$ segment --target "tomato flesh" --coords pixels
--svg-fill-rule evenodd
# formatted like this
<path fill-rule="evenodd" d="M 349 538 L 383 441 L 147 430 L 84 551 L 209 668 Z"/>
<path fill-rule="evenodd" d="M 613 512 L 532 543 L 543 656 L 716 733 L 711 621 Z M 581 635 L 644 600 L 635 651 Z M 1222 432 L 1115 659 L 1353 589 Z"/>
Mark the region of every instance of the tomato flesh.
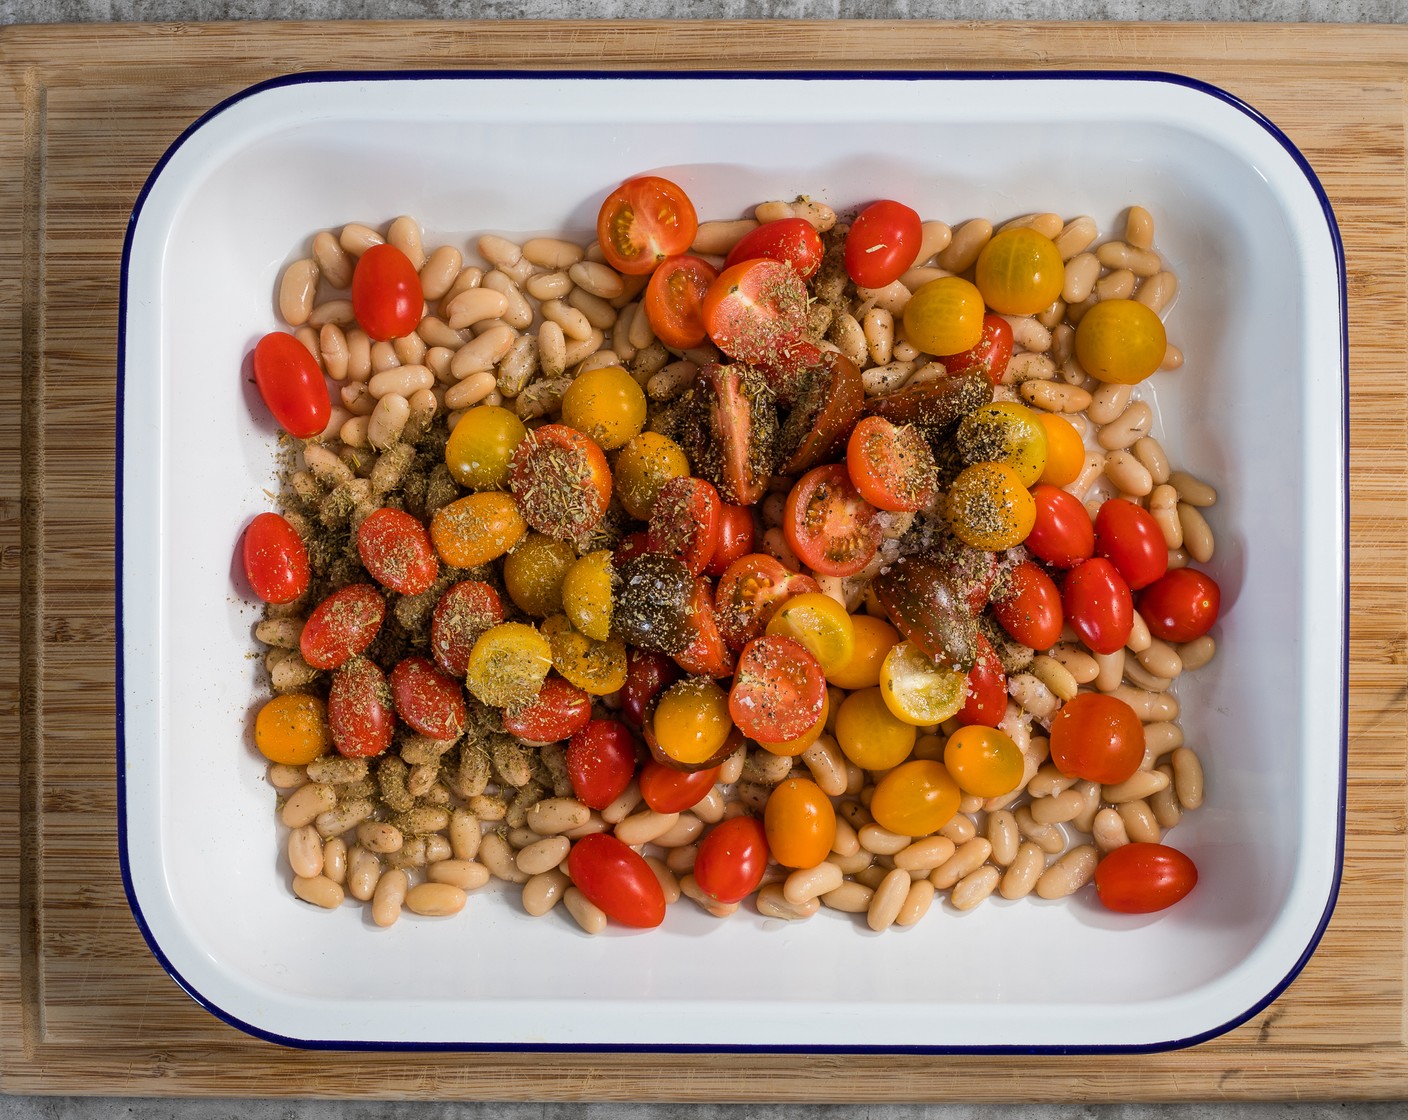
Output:
<path fill-rule="evenodd" d="M 708 337 L 704 320 L 704 298 L 719 273 L 709 262 L 688 253 L 667 258 L 651 274 L 642 304 L 655 336 L 667 346 L 683 349 L 699 346 Z"/>
<path fill-rule="evenodd" d="M 862 419 L 855 426 L 847 443 L 846 462 L 849 477 L 863 498 L 879 509 L 897 512 L 913 512 L 922 509 L 931 502 L 937 490 L 937 467 L 931 450 L 918 429 L 912 426 L 899 426 L 882 417 L 872 415 Z"/>
<path fill-rule="evenodd" d="M 699 228 L 694 204 L 682 187 L 663 177 L 647 175 L 627 180 L 609 194 L 601 206 L 597 220 L 598 241 L 608 264 L 617 271 L 631 275 L 647 275 L 667 258 L 687 252 Z"/>
<path fill-rule="evenodd" d="M 805 285 L 790 265 L 766 257 L 742 262 L 724 270 L 710 287 L 703 304 L 704 321 L 710 338 L 726 354 L 739 361 L 756 365 L 787 367 L 796 363 L 805 336 L 808 295 Z"/>
<path fill-rule="evenodd" d="M 830 576 L 852 576 L 863 570 L 877 552 L 881 538 L 880 512 L 860 495 L 842 464 L 828 464 L 812 469 L 794 485 L 785 502 L 783 528 L 787 542 L 799 559 L 817 573 Z"/>
<path fill-rule="evenodd" d="M 682 560 L 692 575 L 699 576 L 709 564 L 717 547 L 722 504 L 717 491 L 708 481 L 693 477 L 670 479 L 661 487 L 651 511 L 647 539 L 647 549 L 674 556 Z"/>
<path fill-rule="evenodd" d="M 797 639 L 775 634 L 766 634 L 749 642 L 740 655 L 729 694 L 729 711 L 735 725 L 747 736 L 763 743 L 781 743 L 797 738 L 814 726 L 821 714 L 826 692 L 825 674 L 815 656 Z"/>

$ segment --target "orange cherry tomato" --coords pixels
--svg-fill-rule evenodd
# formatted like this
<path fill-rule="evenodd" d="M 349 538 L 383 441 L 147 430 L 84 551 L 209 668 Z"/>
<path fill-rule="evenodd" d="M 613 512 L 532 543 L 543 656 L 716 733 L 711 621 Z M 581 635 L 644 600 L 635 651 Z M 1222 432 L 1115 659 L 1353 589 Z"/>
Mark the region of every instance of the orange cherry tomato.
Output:
<path fill-rule="evenodd" d="M 331 417 L 331 401 L 322 372 L 308 349 L 293 335 L 285 332 L 273 332 L 260 339 L 255 348 L 253 358 L 255 381 L 261 397 L 277 422 L 294 437 L 304 439 L 315 437 L 324 431 Z"/>
<path fill-rule="evenodd" d="M 1046 434 L 1047 458 L 1039 479 L 1041 483 L 1063 487 L 1075 481 L 1084 465 L 1085 449 L 1081 436 L 1069 421 L 1054 413 L 1040 412 L 1036 415 Z"/>
<path fill-rule="evenodd" d="M 811 780 L 792 777 L 779 783 L 770 794 L 764 810 L 764 825 L 771 857 L 785 867 L 808 868 L 821 863 L 830 852 L 836 836 L 836 815 L 831 799 Z"/>
<path fill-rule="evenodd" d="M 1023 755 L 1013 740 L 1003 732 L 995 728 L 979 725 L 972 725 L 961 728 L 948 738 L 942 761 L 962 791 L 985 798 L 999 797 L 1012 792 L 1020 785 L 1024 771 Z"/>
<path fill-rule="evenodd" d="M 889 831 L 912 837 L 927 836 L 941 828 L 957 813 L 961 798 L 960 788 L 942 763 L 934 760 L 912 760 L 896 767 L 877 784 L 870 806 L 875 821 Z"/>
<path fill-rule="evenodd" d="M 680 186 L 662 177 L 647 175 L 628 180 L 615 189 L 603 202 L 597 218 L 598 240 L 608 265 L 631 276 L 648 274 L 667 258 L 685 253 L 693 243 L 698 227 L 697 215 L 691 200 Z"/>
<path fill-rule="evenodd" d="M 703 313 L 704 299 L 710 287 L 720 273 L 708 262 L 689 253 L 667 258 L 653 272 L 647 285 L 642 305 L 656 337 L 667 346 L 683 349 L 699 346 L 707 337 Z"/>
<path fill-rule="evenodd" d="M 588 436 L 562 424 L 546 424 L 529 433 L 515 448 L 510 464 L 508 484 L 526 523 L 540 532 L 557 539 L 571 540 L 592 531 L 604 515 L 611 495 L 612 477 L 602 448 Z"/>
<path fill-rule="evenodd" d="M 405 253 L 388 242 L 370 247 L 358 260 L 354 270 L 351 287 L 351 297 L 354 317 L 373 340 L 387 340 L 406 336 L 412 333 L 420 321 L 424 307 L 423 291 L 417 270 Z"/>
<path fill-rule="evenodd" d="M 254 735 L 256 748 L 272 762 L 296 766 L 302 766 L 325 754 L 332 744 L 324 700 L 314 696 L 302 693 L 286 693 L 274 697 L 264 704 L 256 718 Z"/>
<path fill-rule="evenodd" d="M 872 415 L 860 420 L 853 429 L 847 444 L 846 465 L 850 479 L 861 496 L 872 505 L 882 510 L 915 512 L 929 504 L 937 489 L 937 466 L 928 444 L 916 427 L 896 425 L 883 417 Z"/>

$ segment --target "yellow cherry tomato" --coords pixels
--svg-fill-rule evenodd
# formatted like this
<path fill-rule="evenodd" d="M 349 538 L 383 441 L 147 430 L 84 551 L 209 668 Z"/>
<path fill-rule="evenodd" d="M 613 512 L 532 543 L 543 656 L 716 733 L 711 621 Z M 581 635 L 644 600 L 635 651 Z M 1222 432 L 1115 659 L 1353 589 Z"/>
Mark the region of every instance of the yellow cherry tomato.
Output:
<path fill-rule="evenodd" d="M 950 488 L 946 510 L 948 522 L 955 535 L 971 547 L 992 551 L 1000 551 L 1014 547 L 1026 539 L 1035 522 L 1035 502 L 1013 468 L 1001 463 L 978 463 L 964 469 Z"/>
<path fill-rule="evenodd" d="M 1046 431 L 1037 412 L 1019 403 L 1003 401 L 984 405 L 965 416 L 958 429 L 956 443 L 965 463 L 1004 463 L 1013 468 L 1024 486 L 1032 486 L 1042 474 L 1048 453 Z"/>
<path fill-rule="evenodd" d="M 1002 796 L 1015 790 L 1021 783 L 1024 771 L 1024 761 L 1020 750 L 1012 739 L 1000 730 L 982 725 L 972 725 L 961 728 L 949 737 L 944 749 L 943 763 L 962 791 L 986 798 Z"/>
<path fill-rule="evenodd" d="M 541 630 L 549 642 L 553 666 L 562 677 L 591 695 L 608 695 L 624 687 L 627 671 L 627 653 L 624 641 L 620 638 L 594 639 L 575 629 L 564 615 L 554 615 L 543 622 Z"/>
<path fill-rule="evenodd" d="M 991 238 L 981 251 L 975 265 L 975 283 L 988 307 L 1002 315 L 1030 315 L 1046 310 L 1061 294 L 1064 283 L 1064 265 L 1059 251 L 1051 239 L 1029 227 L 1017 227 L 1000 231 Z"/>
<path fill-rule="evenodd" d="M 728 694 L 711 679 L 699 677 L 690 677 L 676 682 L 662 694 L 654 710 L 652 728 L 656 742 L 662 752 L 676 761 L 688 766 L 698 765 L 708 761 L 721 749 L 733 726 L 728 706 Z"/>
<path fill-rule="evenodd" d="M 470 568 L 485 564 L 505 554 L 522 540 L 529 530 L 512 495 L 497 491 L 486 491 L 461 498 L 439 509 L 431 519 L 430 536 L 437 555 L 450 567 Z"/>
<path fill-rule="evenodd" d="M 527 429 L 519 417 L 509 410 L 499 406 L 480 405 L 467 410 L 456 425 L 445 446 L 445 462 L 456 482 L 470 490 L 506 490 L 509 464 L 514 451 L 527 434 Z"/>
<path fill-rule="evenodd" d="M 957 276 L 936 278 L 920 286 L 906 305 L 903 314 L 904 333 L 911 343 L 924 352 L 938 356 L 959 354 L 977 345 L 982 335 L 985 307 L 982 295 L 974 284 Z"/>
<path fill-rule="evenodd" d="M 613 472 L 615 491 L 622 505 L 631 516 L 639 520 L 648 520 L 660 488 L 671 478 L 690 476 L 690 465 L 685 453 L 674 440 L 654 432 L 642 432 L 626 443 L 619 453 Z"/>
<path fill-rule="evenodd" d="M 609 550 L 600 550 L 579 558 L 566 570 L 561 587 L 563 608 L 572 625 L 589 637 L 599 641 L 609 639 L 613 602 L 612 582 L 613 572 L 613 556 Z"/>
<path fill-rule="evenodd" d="M 772 754 L 789 757 L 796 757 L 811 747 L 825 730 L 831 713 L 832 705 L 832 689 L 828 689 L 823 697 L 823 704 L 821 714 L 815 725 L 796 739 L 779 743 L 767 743 L 759 742 L 758 746 Z"/>
<path fill-rule="evenodd" d="M 1047 484 L 1060 487 L 1068 485 L 1078 477 L 1084 465 L 1085 449 L 1080 435 L 1069 421 L 1054 413 L 1039 412 L 1037 415 L 1046 435 L 1046 461 L 1038 481 Z"/>
<path fill-rule="evenodd" d="M 903 641 L 893 647 L 882 663 L 879 686 L 883 698 L 890 711 L 903 722 L 917 726 L 936 725 L 956 715 L 963 705 L 967 686 L 967 674 L 936 664 L 930 657 L 909 641 Z"/>
<path fill-rule="evenodd" d="M 316 696 L 292 693 L 276 696 L 263 705 L 256 717 L 254 735 L 256 748 L 272 762 L 296 766 L 304 765 L 326 753 L 333 745 L 324 702 Z"/>
<path fill-rule="evenodd" d="M 935 832 L 949 822 L 957 812 L 961 798 L 960 788 L 942 763 L 934 760 L 913 760 L 896 767 L 877 784 L 869 808 L 876 822 L 889 831 L 912 837 L 926 836 Z"/>
<path fill-rule="evenodd" d="M 900 640 L 899 632 L 885 619 L 867 614 L 851 615 L 854 640 L 854 652 L 846 664 L 827 672 L 828 681 L 839 688 L 853 690 L 873 687 L 879 684 L 881 665 L 892 647 Z"/>
<path fill-rule="evenodd" d="M 1167 338 L 1163 323 L 1152 309 L 1134 299 L 1113 299 L 1097 303 L 1084 314 L 1076 328 L 1074 341 L 1076 357 L 1087 373 L 1101 381 L 1109 383 L 1134 384 L 1143 381 L 1159 368 L 1167 350 Z"/>
<path fill-rule="evenodd" d="M 814 781 L 803 778 L 789 778 L 778 784 L 769 795 L 764 811 L 764 824 L 770 856 L 784 867 L 809 868 L 820 864 L 830 852 L 836 836 L 836 816 L 831 800 Z"/>
<path fill-rule="evenodd" d="M 534 627 L 523 623 L 507 622 L 492 627 L 479 637 L 471 651 L 467 664 L 466 687 L 475 698 L 492 707 L 506 708 L 523 706 L 536 697 L 552 665 L 552 652 L 548 640 Z"/>
<path fill-rule="evenodd" d="M 846 665 L 855 653 L 855 632 L 851 617 L 837 600 L 826 594 L 808 592 L 789 598 L 775 611 L 766 628 L 766 633 L 784 635 L 800 641 L 816 658 L 825 673 L 829 673 Z"/>
<path fill-rule="evenodd" d="M 538 617 L 545 617 L 563 610 L 563 582 L 566 573 L 578 558 L 571 544 L 531 531 L 504 559 L 503 576 L 505 589 L 514 603 L 527 614 Z"/>
<path fill-rule="evenodd" d="M 879 686 L 852 692 L 841 704 L 836 716 L 835 735 L 844 754 L 859 767 L 869 770 L 886 770 L 902 762 L 910 755 L 917 737 L 915 726 L 901 720 L 893 714 L 883 698 Z"/>
<path fill-rule="evenodd" d="M 590 436 L 605 450 L 619 448 L 641 432 L 646 421 L 647 405 L 645 393 L 638 382 L 621 366 L 606 366 L 584 372 L 576 377 L 563 395 L 560 409 L 563 423 Z"/>

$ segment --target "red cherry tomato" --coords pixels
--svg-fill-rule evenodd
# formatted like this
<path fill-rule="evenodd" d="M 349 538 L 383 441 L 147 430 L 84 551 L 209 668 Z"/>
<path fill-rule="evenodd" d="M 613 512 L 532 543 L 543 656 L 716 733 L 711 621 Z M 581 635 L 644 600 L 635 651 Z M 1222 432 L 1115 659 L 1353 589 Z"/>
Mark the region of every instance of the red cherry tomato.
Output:
<path fill-rule="evenodd" d="M 671 658 L 662 653 L 628 647 L 626 681 L 621 691 L 621 713 L 624 721 L 637 728 L 643 727 L 646 714 L 657 695 L 681 676 L 680 668 Z"/>
<path fill-rule="evenodd" d="M 358 528 L 357 537 L 358 552 L 364 566 L 379 583 L 403 595 L 416 595 L 430 589 L 439 573 L 439 562 L 426 527 L 414 516 L 398 509 L 382 507 L 367 516 Z"/>
<path fill-rule="evenodd" d="M 882 510 L 912 512 L 922 509 L 932 500 L 937 488 L 937 467 L 929 445 L 916 427 L 897 425 L 882 417 L 873 415 L 862 418 L 851 431 L 846 450 L 846 465 L 849 476 L 856 489 L 865 500 Z"/>
<path fill-rule="evenodd" d="M 688 674 L 718 678 L 729 675 L 733 670 L 733 659 L 730 650 L 719 629 L 714 607 L 714 591 L 709 581 L 701 577 L 695 580 L 686 623 L 689 639 L 685 649 L 674 656 L 676 661 Z"/>
<path fill-rule="evenodd" d="M 1001 663 L 988 641 L 982 634 L 977 634 L 978 655 L 967 676 L 964 703 L 955 717 L 961 724 L 997 727 L 1005 717 L 1007 700 L 1007 679 Z"/>
<path fill-rule="evenodd" d="M 940 360 L 951 376 L 976 372 L 984 375 L 995 385 L 1000 383 L 1011 359 L 1014 346 L 1013 332 L 1010 323 L 1000 315 L 989 313 L 984 316 L 982 334 L 978 343 L 970 349 L 954 355 L 945 356 Z"/>
<path fill-rule="evenodd" d="M 729 694 L 729 711 L 734 724 L 744 735 L 763 743 L 783 743 L 796 739 L 813 728 L 821 718 L 826 696 L 825 673 L 815 656 L 797 639 L 778 634 L 766 634 L 749 642 L 740 655 Z"/>
<path fill-rule="evenodd" d="M 1023 561 L 1010 570 L 995 590 L 991 604 L 994 616 L 1005 631 L 1015 640 L 1036 650 L 1048 650 L 1059 640 L 1063 622 L 1063 609 L 1061 593 L 1049 576 L 1037 565 L 1029 561 Z"/>
<path fill-rule="evenodd" d="M 1107 693 L 1080 693 L 1061 707 L 1053 718 L 1050 727 L 1050 757 L 1055 766 L 1066 775 L 1107 785 L 1117 784 L 1130 778 L 1141 766 L 1145 749 L 1145 737 L 1142 722 L 1129 704 Z"/>
<path fill-rule="evenodd" d="M 875 555 L 881 540 L 879 510 L 861 496 L 852 482 L 844 464 L 827 464 L 808 471 L 791 489 L 784 507 L 783 530 L 787 542 L 799 559 L 818 574 L 844 577 L 859 573 Z"/>
<path fill-rule="evenodd" d="M 781 603 L 794 595 L 820 590 L 813 578 L 789 571 L 776 558 L 760 553 L 750 553 L 731 563 L 719 580 L 715 595 L 716 618 L 722 635 L 731 649 L 740 650 L 750 641 L 762 634 L 773 613 Z"/>
<path fill-rule="evenodd" d="M 605 808 L 628 787 L 635 771 L 638 754 L 636 740 L 625 724 L 613 719 L 594 719 L 572 736 L 566 752 L 566 765 L 575 796 L 590 808 L 598 810 Z"/>
<path fill-rule="evenodd" d="M 1166 542 L 1152 514 L 1143 508 L 1124 499 L 1114 498 L 1101 503 L 1094 522 L 1094 549 L 1097 554 L 1110 560 L 1132 591 L 1142 589 L 1162 577 L 1167 570 L 1168 552 Z"/>
<path fill-rule="evenodd" d="M 1107 909 L 1122 913 L 1152 913 L 1168 908 L 1186 896 L 1196 885 L 1198 876 L 1195 864 L 1187 855 L 1176 849 L 1158 843 L 1129 843 L 1106 854 L 1097 866 L 1094 881 L 1099 899 Z"/>
<path fill-rule="evenodd" d="M 417 270 L 405 253 L 391 244 L 384 243 L 372 247 L 362 254 L 354 269 L 351 287 L 351 297 L 354 317 L 373 340 L 387 340 L 410 335 L 420 321 L 424 307 L 423 291 Z"/>
<path fill-rule="evenodd" d="M 691 200 L 680 186 L 662 177 L 646 175 L 630 179 L 619 186 L 604 200 L 597 218 L 598 239 L 607 263 L 618 271 L 631 275 L 647 275 L 663 260 L 686 252 L 693 242 L 698 228 L 697 214 Z"/>
<path fill-rule="evenodd" d="M 732 562 L 754 551 L 756 538 L 756 528 L 751 508 L 746 506 L 723 503 L 720 509 L 718 542 L 713 555 L 705 569 L 705 574 L 716 577 L 720 577 Z"/>
<path fill-rule="evenodd" d="M 741 901 L 758 887 L 768 863 L 768 846 L 763 822 L 752 816 L 739 816 L 724 821 L 714 827 L 701 842 L 693 871 L 696 883 L 705 895 L 717 902 L 725 904 Z"/>
<path fill-rule="evenodd" d="M 440 670 L 430 659 L 420 656 L 411 656 L 402 660 L 392 670 L 388 678 L 395 711 L 405 723 L 418 733 L 437 740 L 455 740 L 464 732 L 466 718 L 466 706 L 463 689 L 460 683 Z"/>
<path fill-rule="evenodd" d="M 1033 527 L 1023 543 L 1034 556 L 1058 568 L 1070 568 L 1091 557 L 1095 550 L 1095 529 L 1083 504 L 1067 491 L 1047 484 L 1039 484 L 1030 488 L 1036 512 Z"/>
<path fill-rule="evenodd" d="M 893 200 L 882 200 L 871 204 L 857 215 L 847 235 L 844 248 L 844 257 L 847 273 L 858 286 L 866 288 L 881 288 L 898 279 L 914 264 L 923 237 L 920 218 L 914 210 Z"/>
<path fill-rule="evenodd" d="M 583 690 L 560 677 L 550 676 L 544 680 L 536 697 L 521 709 L 505 712 L 503 721 L 505 730 L 525 741 L 539 743 L 556 742 L 567 739 L 587 726 L 591 719 L 591 696 Z"/>
<path fill-rule="evenodd" d="M 613 553 L 613 564 L 618 568 L 626 561 L 653 551 L 650 547 L 647 530 L 640 530 L 626 535 L 616 547 Z"/>
<path fill-rule="evenodd" d="M 453 676 L 462 678 L 466 675 L 469 657 L 475 643 L 488 629 L 504 621 L 504 609 L 498 592 L 490 585 L 481 581 L 465 580 L 453 585 L 443 593 L 432 614 L 430 636 L 431 653 L 440 667 Z"/>
<path fill-rule="evenodd" d="M 369 584 L 353 584 L 342 588 L 325 599 L 314 609 L 303 629 L 300 639 L 300 652 L 306 662 L 316 669 L 335 669 L 367 648 L 380 630 L 385 614 L 385 601 L 377 588 Z"/>
<path fill-rule="evenodd" d="M 252 589 L 262 601 L 274 604 L 289 603 L 301 596 L 308 588 L 310 576 L 308 555 L 302 540 L 291 524 L 278 513 L 266 512 L 256 516 L 245 530 L 242 542 L 242 556 L 245 573 Z"/>
<path fill-rule="evenodd" d="M 331 417 L 331 401 L 323 375 L 309 350 L 294 335 L 283 332 L 273 332 L 260 339 L 254 350 L 253 365 L 256 385 L 264 402 L 277 422 L 293 437 L 305 439 L 317 436 L 325 430 Z"/>
<path fill-rule="evenodd" d="M 710 338 L 724 353 L 741 362 L 784 368 L 796 365 L 804 348 L 809 354 L 816 348 L 803 345 L 807 322 L 808 293 L 803 282 L 788 264 L 760 257 L 727 268 L 710 287 L 703 304 L 704 321 Z"/>
<path fill-rule="evenodd" d="M 616 837 L 605 833 L 598 833 L 581 838 L 574 844 L 568 857 L 568 870 L 574 885 L 612 920 L 636 928 L 652 928 L 660 925 L 664 918 L 666 902 L 659 880 L 642 857 Z"/>
<path fill-rule="evenodd" d="M 691 771 L 685 771 L 664 765 L 652 758 L 641 770 L 639 786 L 643 799 L 652 810 L 661 813 L 676 813 L 685 811 L 695 805 L 711 791 L 720 771 L 718 766 Z"/>
<path fill-rule="evenodd" d="M 341 754 L 348 757 L 370 757 L 381 754 L 390 746 L 396 722 L 395 714 L 390 701 L 391 693 L 385 676 L 376 664 L 364 657 L 353 657 L 333 673 L 327 704 L 328 723 L 334 745 Z"/>
<path fill-rule="evenodd" d="M 818 272 L 823 256 L 823 247 L 819 232 L 805 219 L 793 217 L 780 219 L 762 224 L 744 235 L 730 252 L 725 261 L 725 269 L 750 259 L 767 258 L 789 264 L 803 280 L 808 280 Z"/>
<path fill-rule="evenodd" d="M 1133 601 L 1129 588 L 1113 565 L 1103 558 L 1095 557 L 1081 563 L 1068 573 L 1062 586 L 1061 601 L 1065 616 L 1087 647 L 1098 654 L 1110 654 L 1122 648 L 1129 640 L 1133 624 Z"/>
<path fill-rule="evenodd" d="M 1220 587 L 1207 573 L 1190 568 L 1171 570 L 1142 591 L 1139 601 L 1139 610 L 1153 636 L 1165 641 L 1180 643 L 1191 641 L 1206 634 L 1219 617 L 1220 605 Z"/>
<path fill-rule="evenodd" d="M 717 491 L 712 484 L 701 478 L 687 476 L 668 479 L 660 489 L 650 513 L 647 540 L 647 550 L 673 556 L 683 561 L 691 575 L 698 576 L 704 571 L 712 558 L 718 543 L 721 502 Z"/>
<path fill-rule="evenodd" d="M 699 346 L 707 337 L 703 314 L 704 297 L 720 273 L 708 262 L 689 253 L 667 258 L 653 272 L 647 285 L 642 305 L 655 335 L 666 346 L 684 349 Z"/>

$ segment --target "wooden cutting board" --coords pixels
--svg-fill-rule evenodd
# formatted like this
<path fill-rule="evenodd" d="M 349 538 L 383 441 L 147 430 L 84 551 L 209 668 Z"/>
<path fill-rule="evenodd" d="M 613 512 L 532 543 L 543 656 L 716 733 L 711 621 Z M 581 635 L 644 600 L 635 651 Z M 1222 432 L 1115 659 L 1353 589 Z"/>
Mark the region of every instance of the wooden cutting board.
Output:
<path fill-rule="evenodd" d="M 1405 1040 L 1405 775 L 1408 771 L 1405 490 L 1408 381 L 1404 111 L 1408 29 L 1346 26 L 841 23 L 522 23 L 288 24 L 5 27 L 0 33 L 0 566 L 0 1090 L 11 1092 L 579 1099 L 1050 1100 L 1115 1101 L 1232 1098 L 1390 1098 L 1408 1095 L 1408 1044 Z M 224 97 L 263 78 L 305 69 L 459 67 L 718 68 L 1134 68 L 1180 72 L 1220 85 L 1260 109 L 1301 147 L 1325 185 L 1342 226 L 1349 270 L 1351 352 L 1352 616 L 1347 839 L 1339 907 L 1317 954 L 1284 995 L 1242 1027 L 1194 1049 L 1147 1056 L 1023 1057 L 300 1053 L 256 1041 L 223 1024 L 183 995 L 146 949 L 124 901 L 117 856 L 114 750 L 113 472 L 118 267 L 127 216 L 147 173 L 182 128 Z"/>

